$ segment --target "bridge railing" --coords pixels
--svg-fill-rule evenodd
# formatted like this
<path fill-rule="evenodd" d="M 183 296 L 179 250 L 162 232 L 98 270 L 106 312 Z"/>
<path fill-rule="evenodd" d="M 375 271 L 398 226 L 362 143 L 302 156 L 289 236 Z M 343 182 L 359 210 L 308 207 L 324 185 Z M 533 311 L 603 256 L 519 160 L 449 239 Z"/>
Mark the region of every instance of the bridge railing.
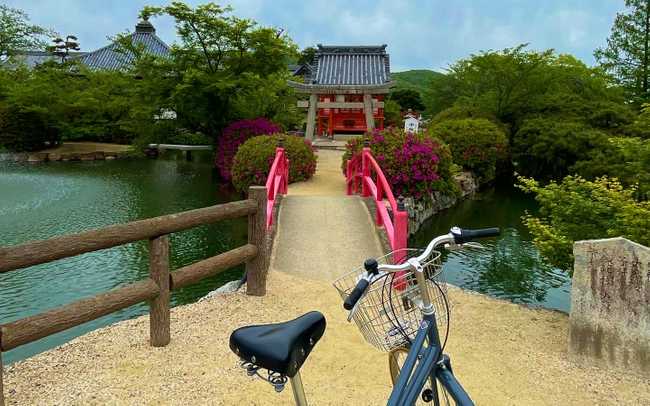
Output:
<path fill-rule="evenodd" d="M 170 301 L 171 291 L 187 286 L 241 264 L 246 263 L 247 291 L 249 295 L 263 296 L 266 291 L 266 276 L 268 263 L 267 218 L 267 189 L 261 186 L 251 186 L 247 199 L 103 228 L 9 247 L 0 247 L 0 274 L 81 254 L 118 246 L 146 239 L 149 245 L 149 277 L 141 281 L 124 286 L 28 317 L 0 325 L 0 406 L 5 405 L 2 390 L 2 352 L 29 343 L 144 301 L 148 301 L 150 317 L 150 344 L 155 347 L 166 346 L 170 341 Z M 239 247 L 170 272 L 169 251 L 169 234 L 219 221 L 248 216 L 248 243 Z"/>
<path fill-rule="evenodd" d="M 267 216 L 266 223 L 267 229 L 273 225 L 274 206 L 277 194 L 286 194 L 288 190 L 289 172 L 289 165 L 290 161 L 287 157 L 285 150 L 281 147 L 277 147 L 275 157 L 269 172 L 266 183 L 267 195 Z"/>
<path fill-rule="evenodd" d="M 370 147 L 364 147 L 361 154 L 354 157 L 347 162 L 346 172 L 347 190 L 348 195 L 359 192 L 360 185 L 362 197 L 373 197 L 376 205 L 376 225 L 384 228 L 392 250 L 395 251 L 407 248 L 408 228 L 408 214 L 405 209 L 403 200 L 401 196 L 396 200 L 383 172 L 373 156 Z M 384 200 L 388 200 L 391 210 L 390 214 Z M 403 258 L 394 258 L 393 260 L 399 262 Z"/>

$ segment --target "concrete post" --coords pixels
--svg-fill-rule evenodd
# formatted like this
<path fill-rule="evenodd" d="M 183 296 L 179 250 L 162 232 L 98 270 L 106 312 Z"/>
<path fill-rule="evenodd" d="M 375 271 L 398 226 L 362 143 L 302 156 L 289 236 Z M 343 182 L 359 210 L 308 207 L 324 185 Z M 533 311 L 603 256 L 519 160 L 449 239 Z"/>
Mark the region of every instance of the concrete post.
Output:
<path fill-rule="evenodd" d="M 374 122 L 374 118 L 372 102 L 372 94 L 364 94 L 363 98 L 364 102 L 364 108 L 366 123 L 367 132 L 372 132 L 375 127 Z"/>
<path fill-rule="evenodd" d="M 574 254 L 575 260 L 571 296 L 571 306 L 568 348 L 570 358 L 581 363 L 595 363 L 603 367 L 619 367 L 650 376 L 650 249 L 623 238 L 582 241 L 574 243 Z"/>
<path fill-rule="evenodd" d="M 310 96 L 308 110 L 306 128 L 305 138 L 309 140 L 314 140 L 314 133 L 315 129 L 317 108 L 318 100 L 318 95 L 313 92 Z"/>

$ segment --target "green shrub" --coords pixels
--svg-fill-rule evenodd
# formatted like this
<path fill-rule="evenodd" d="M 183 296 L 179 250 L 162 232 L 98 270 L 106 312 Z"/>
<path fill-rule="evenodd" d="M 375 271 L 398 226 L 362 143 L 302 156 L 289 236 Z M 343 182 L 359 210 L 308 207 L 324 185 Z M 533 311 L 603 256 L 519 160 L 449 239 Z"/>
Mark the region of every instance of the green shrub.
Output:
<path fill-rule="evenodd" d="M 350 140 L 346 147 L 346 152 L 343 157 L 342 168 L 345 173 L 347 161 L 354 157 L 359 157 L 364 141 L 368 141 L 373 155 L 390 185 L 395 197 L 400 195 L 413 197 L 417 199 L 426 199 L 432 192 L 437 191 L 452 194 L 457 192 L 457 187 L 452 178 L 451 167 L 452 163 L 450 150 L 442 141 L 427 134 L 413 134 L 397 128 L 389 128 L 382 131 L 376 131 L 364 137 Z"/>
<path fill-rule="evenodd" d="M 60 132 L 47 119 L 44 115 L 34 111 L 22 111 L 13 106 L 9 107 L 2 105 L 0 108 L 0 146 L 8 150 L 16 152 L 31 151 L 37 151 L 54 145 L 60 142 Z"/>
<path fill-rule="evenodd" d="M 233 161 L 232 170 L 232 182 L 235 188 L 240 191 L 246 191 L 250 185 L 264 185 L 275 156 L 275 151 L 280 141 L 284 146 L 287 156 L 290 161 L 289 172 L 289 181 L 294 182 L 307 180 L 315 174 L 317 158 L 310 143 L 303 138 L 299 137 L 281 134 L 256 136 L 245 141 L 238 149 Z"/>
<path fill-rule="evenodd" d="M 526 215 L 523 220 L 533 236 L 533 241 L 542 254 L 555 265 L 561 268 L 570 270 L 573 264 L 572 247 L 574 241 L 622 236 L 646 246 L 650 244 L 650 202 L 639 202 L 635 200 L 636 187 L 625 188 L 617 180 L 604 177 L 589 181 L 577 176 L 568 176 L 559 183 L 552 182 L 543 187 L 533 179 L 520 177 L 518 188 L 534 194 L 540 206 L 539 216 Z"/>
<path fill-rule="evenodd" d="M 495 124 L 485 118 L 468 118 L 442 121 L 432 127 L 430 131 L 434 135 L 440 138 L 450 146 L 454 163 L 474 173 L 478 178 L 480 183 L 486 183 L 495 179 L 497 163 L 507 158 L 508 141 L 505 132 Z"/>

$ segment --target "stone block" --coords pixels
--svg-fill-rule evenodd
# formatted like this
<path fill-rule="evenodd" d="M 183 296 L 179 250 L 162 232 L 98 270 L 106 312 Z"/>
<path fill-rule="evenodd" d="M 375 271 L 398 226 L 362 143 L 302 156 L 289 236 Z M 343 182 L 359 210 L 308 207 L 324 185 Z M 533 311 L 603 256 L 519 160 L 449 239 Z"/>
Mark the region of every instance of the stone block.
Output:
<path fill-rule="evenodd" d="M 615 367 L 650 376 L 650 249 L 623 238 L 593 240 L 576 242 L 574 246 L 575 261 L 571 297 L 571 305 L 568 347 L 570 358 L 580 363 L 593 363 L 605 367 Z"/>

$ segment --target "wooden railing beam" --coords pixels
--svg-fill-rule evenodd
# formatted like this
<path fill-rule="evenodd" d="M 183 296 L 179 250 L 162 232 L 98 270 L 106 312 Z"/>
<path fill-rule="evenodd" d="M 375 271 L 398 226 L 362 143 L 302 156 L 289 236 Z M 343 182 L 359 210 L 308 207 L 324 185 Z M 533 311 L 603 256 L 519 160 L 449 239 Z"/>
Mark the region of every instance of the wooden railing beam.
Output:
<path fill-rule="evenodd" d="M 166 346 L 170 341 L 170 299 L 169 252 L 169 235 L 164 235 L 149 240 L 149 264 L 150 278 L 157 284 L 160 293 L 154 298 L 149 301 L 150 313 L 150 344 L 155 347 L 159 347 Z"/>
<path fill-rule="evenodd" d="M 122 224 L 65 236 L 57 237 L 47 240 L 30 242 L 10 247 L 0 248 L 0 273 L 6 272 L 84 253 L 108 248 L 179 231 L 223 220 L 246 216 L 254 213 L 258 206 L 257 201 L 249 199 L 168 215 Z"/>
<path fill-rule="evenodd" d="M 17 347 L 84 323 L 133 305 L 156 297 L 159 293 L 158 285 L 151 279 L 141 281 L 100 294 L 29 317 L 5 324 L 0 326 L 2 351 L 7 351 Z"/>
<path fill-rule="evenodd" d="M 195 263 L 179 269 L 170 274 L 171 284 L 171 289 L 175 290 L 193 284 L 205 278 L 213 276 L 221 272 L 246 262 L 255 257 L 258 253 L 257 247 L 250 244 L 242 246 L 218 255 Z"/>

